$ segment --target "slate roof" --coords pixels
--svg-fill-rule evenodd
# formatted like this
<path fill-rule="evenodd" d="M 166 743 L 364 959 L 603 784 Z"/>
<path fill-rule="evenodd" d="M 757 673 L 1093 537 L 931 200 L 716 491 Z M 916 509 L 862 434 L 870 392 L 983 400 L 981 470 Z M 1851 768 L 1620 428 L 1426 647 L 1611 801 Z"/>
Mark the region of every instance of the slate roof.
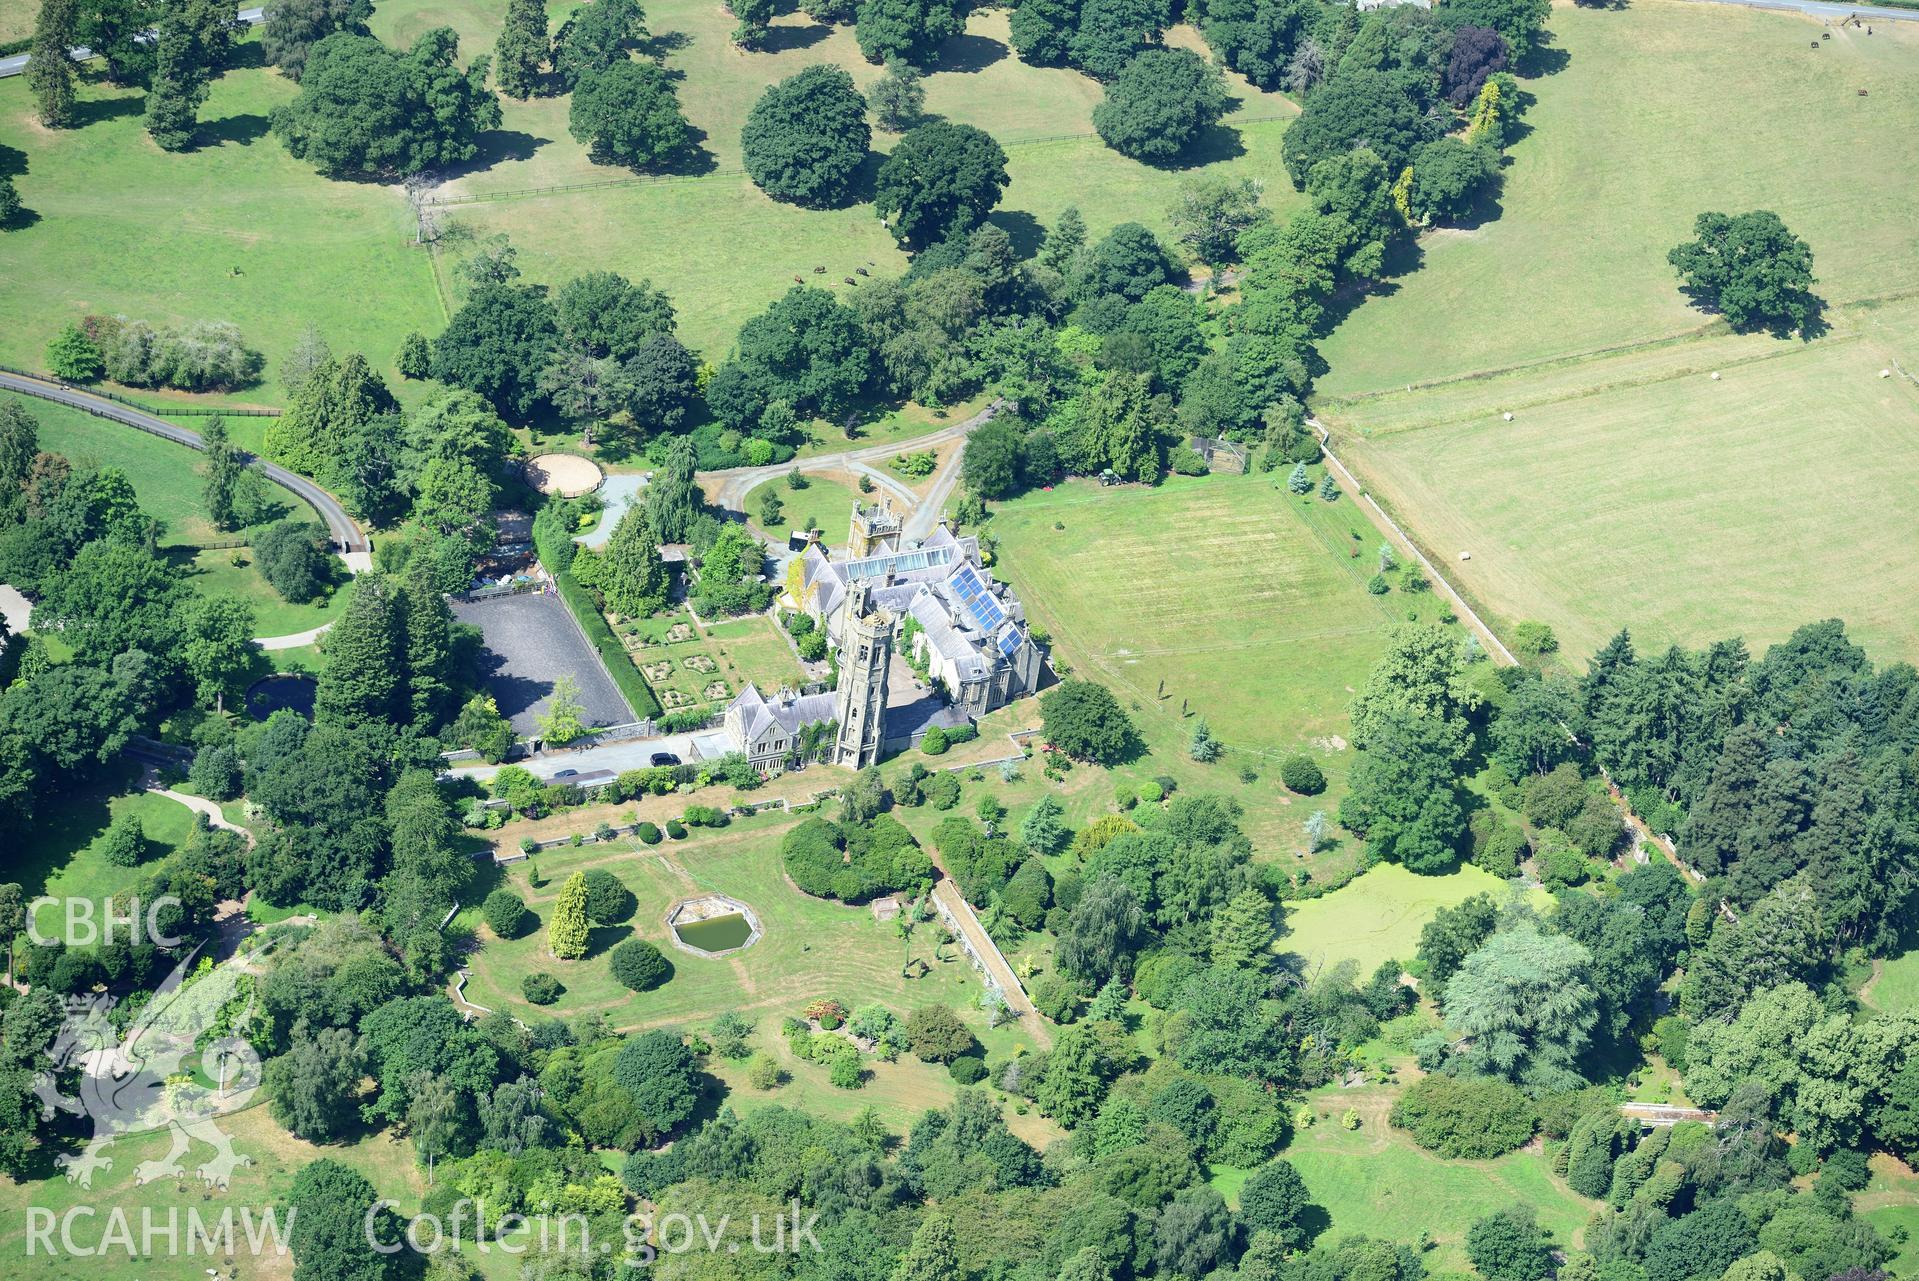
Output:
<path fill-rule="evenodd" d="M 734 701 L 732 707 L 740 711 L 743 737 L 747 744 L 755 743 L 769 727 L 777 725 L 789 735 L 796 735 L 802 725 L 833 721 L 836 714 L 835 696 L 830 692 L 769 701 L 759 692 L 754 684 L 748 683 Z"/>

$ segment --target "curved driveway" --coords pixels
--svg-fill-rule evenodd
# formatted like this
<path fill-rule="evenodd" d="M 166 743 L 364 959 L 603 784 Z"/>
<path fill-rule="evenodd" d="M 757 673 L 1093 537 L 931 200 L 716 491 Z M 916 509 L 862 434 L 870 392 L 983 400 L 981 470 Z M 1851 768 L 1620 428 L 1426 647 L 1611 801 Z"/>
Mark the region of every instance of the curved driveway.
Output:
<path fill-rule="evenodd" d="M 68 385 L 0 371 L 0 388 L 52 401 L 100 417 L 138 428 L 197 450 L 205 448 L 200 434 L 133 408 Z M 323 521 L 338 551 L 345 553 L 364 553 L 370 550 L 368 540 L 340 503 L 329 493 L 310 480 L 255 456 L 250 465 L 312 507 Z"/>
<path fill-rule="evenodd" d="M 996 417 L 1006 405 L 997 398 L 971 417 L 932 433 L 901 441 L 892 441 L 799 459 L 790 463 L 702 472 L 696 477 L 714 504 L 743 512 L 746 495 L 759 484 L 797 469 L 804 474 L 843 471 L 864 472 L 914 502 L 912 494 L 890 478 L 865 465 L 892 458 L 904 449 L 925 450 L 969 435 L 974 429 Z"/>

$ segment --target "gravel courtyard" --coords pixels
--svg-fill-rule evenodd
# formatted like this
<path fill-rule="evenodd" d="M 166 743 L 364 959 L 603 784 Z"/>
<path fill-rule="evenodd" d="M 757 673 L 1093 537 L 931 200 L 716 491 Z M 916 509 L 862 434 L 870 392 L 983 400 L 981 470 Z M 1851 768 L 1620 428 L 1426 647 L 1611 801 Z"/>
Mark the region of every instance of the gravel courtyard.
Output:
<path fill-rule="evenodd" d="M 481 628 L 486 646 L 479 661 L 487 689 L 519 735 L 536 734 L 538 717 L 546 710 L 555 680 L 569 672 L 579 684 L 587 724 L 597 726 L 629 723 L 634 717 L 598 657 L 580 633 L 564 602 L 556 596 L 534 593 L 468 603 L 452 602 L 456 619 Z"/>

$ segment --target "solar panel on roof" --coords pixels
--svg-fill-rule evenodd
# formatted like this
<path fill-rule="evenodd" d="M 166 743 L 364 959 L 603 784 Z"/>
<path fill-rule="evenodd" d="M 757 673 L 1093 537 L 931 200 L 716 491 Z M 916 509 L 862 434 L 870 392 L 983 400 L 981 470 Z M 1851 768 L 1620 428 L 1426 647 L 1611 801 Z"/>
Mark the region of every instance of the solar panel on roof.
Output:
<path fill-rule="evenodd" d="M 1007 620 L 1002 608 L 986 587 L 970 564 L 964 564 L 954 574 L 951 580 L 957 594 L 982 629 L 990 632 Z"/>
<path fill-rule="evenodd" d="M 1016 627 L 1012 627 L 1000 635 L 998 643 L 1000 651 L 1004 657 L 1011 659 L 1021 646 L 1024 638 Z"/>

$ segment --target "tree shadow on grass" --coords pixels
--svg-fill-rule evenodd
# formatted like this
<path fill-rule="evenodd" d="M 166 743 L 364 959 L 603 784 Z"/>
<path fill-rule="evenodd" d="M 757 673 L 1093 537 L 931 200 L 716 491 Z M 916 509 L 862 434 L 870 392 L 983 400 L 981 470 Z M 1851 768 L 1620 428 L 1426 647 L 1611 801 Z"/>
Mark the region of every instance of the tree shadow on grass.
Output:
<path fill-rule="evenodd" d="M 876 151 L 869 150 L 849 180 L 842 207 L 872 203 L 876 196 L 877 173 L 888 157 Z"/>
<path fill-rule="evenodd" d="M 831 33 L 832 28 L 815 22 L 808 21 L 803 23 L 771 26 L 759 47 L 759 51 L 767 53 L 778 53 L 809 48 L 827 38 Z"/>
<path fill-rule="evenodd" d="M 583 960 L 596 958 L 605 954 L 617 944 L 634 935 L 632 928 L 629 924 L 590 927 L 586 951 Z"/>
<path fill-rule="evenodd" d="M 1499 184 L 1488 184 L 1476 197 L 1472 206 L 1461 216 L 1446 221 L 1443 226 L 1450 229 L 1462 231 L 1474 231 L 1488 223 L 1496 221 L 1503 215 Z"/>
<path fill-rule="evenodd" d="M 991 213 L 987 221 L 1007 234 L 1017 256 L 1022 259 L 1031 258 L 1037 253 L 1044 239 L 1046 229 L 1032 213 L 1022 210 L 1002 210 Z"/>
<path fill-rule="evenodd" d="M 202 123 L 199 131 L 202 141 L 216 145 L 231 144 L 245 146 L 261 139 L 270 131 L 270 118 L 264 114 L 249 113 L 232 116 L 218 121 Z"/>
<path fill-rule="evenodd" d="M 1546 43 L 1537 43 L 1518 59 L 1514 68 L 1519 75 L 1528 79 L 1557 74 L 1570 65 L 1571 57 L 1565 49 Z M 1551 39 L 1550 32 L 1541 32 L 1540 41 Z"/>
<path fill-rule="evenodd" d="M 1207 166 L 1220 161 L 1241 158 L 1247 154 L 1240 131 L 1222 123 L 1216 123 L 1206 127 L 1190 144 L 1176 155 L 1161 161 L 1148 160 L 1143 162 L 1155 168 L 1170 171 L 1189 170 Z"/>
<path fill-rule="evenodd" d="M 0 176 L 12 178 L 24 175 L 28 172 L 29 162 L 27 153 L 0 141 Z"/>
<path fill-rule="evenodd" d="M 244 41 L 233 46 L 225 62 L 225 70 L 243 69 L 262 69 L 268 65 L 265 58 L 263 44 L 258 41 Z"/>
<path fill-rule="evenodd" d="M 635 48 L 641 55 L 663 60 L 671 53 L 679 52 L 692 44 L 691 37 L 684 32 L 671 30 L 651 34 L 636 43 Z M 556 84 L 555 91 L 560 88 Z"/>
<path fill-rule="evenodd" d="M 516 130 L 494 130 L 481 135 L 477 141 L 476 155 L 469 162 L 443 170 L 443 177 L 449 181 L 489 169 L 497 164 L 528 160 L 542 147 L 552 140 Z"/>
<path fill-rule="evenodd" d="M 1393 278 L 1414 274 L 1423 263 L 1424 253 L 1418 242 L 1409 237 L 1400 237 L 1385 254 L 1381 280 L 1368 283 L 1343 283 L 1326 304 L 1322 324 L 1322 332 L 1330 332 L 1344 322 L 1346 318 L 1369 298 L 1388 297 L 1398 292 L 1399 286 Z"/>
<path fill-rule="evenodd" d="M 983 70 L 1006 58 L 1010 51 L 1004 43 L 981 35 L 966 33 L 952 37 L 939 47 L 936 62 L 929 70 L 936 72 L 973 73 Z"/>
<path fill-rule="evenodd" d="M 141 96 L 124 94 L 109 98 L 88 98 L 75 104 L 73 116 L 75 128 L 84 128 L 91 125 L 144 114 L 146 100 Z"/>
<path fill-rule="evenodd" d="M 704 145 L 708 137 L 705 131 L 689 123 L 686 144 L 681 150 L 665 164 L 652 171 L 634 171 L 656 173 L 660 175 L 681 177 L 705 175 L 717 171 L 717 158 Z"/>

